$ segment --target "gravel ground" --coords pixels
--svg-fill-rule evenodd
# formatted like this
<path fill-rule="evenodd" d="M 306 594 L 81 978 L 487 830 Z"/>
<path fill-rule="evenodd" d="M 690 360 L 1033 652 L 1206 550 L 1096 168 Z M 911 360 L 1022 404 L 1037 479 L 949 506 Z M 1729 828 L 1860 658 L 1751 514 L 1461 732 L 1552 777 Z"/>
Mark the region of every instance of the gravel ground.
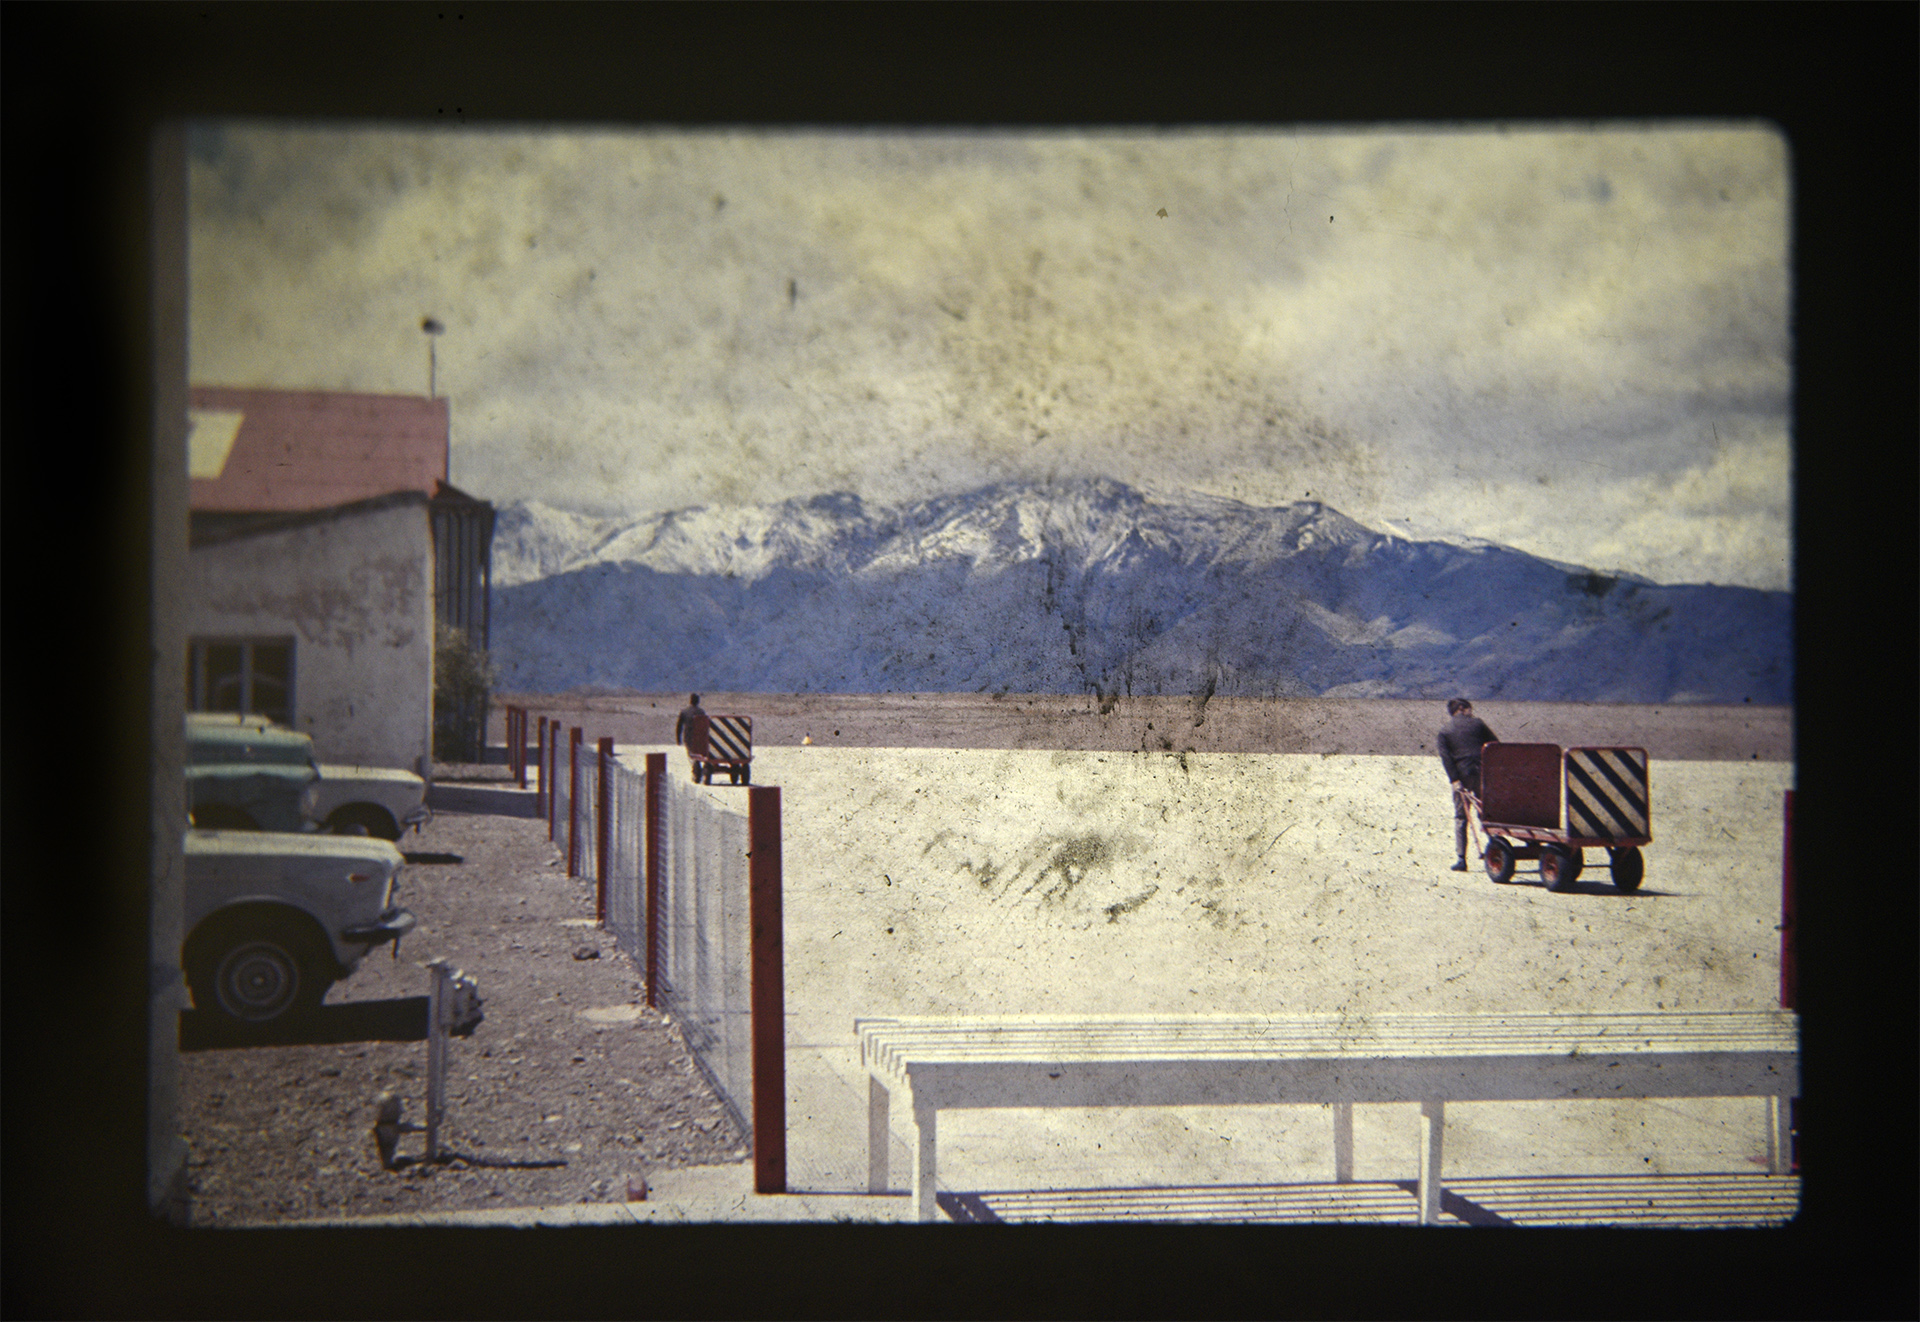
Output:
<path fill-rule="evenodd" d="M 675 1026 L 644 1006 L 644 990 L 634 966 L 593 922 L 592 880 L 566 877 L 564 861 L 535 818 L 443 811 L 400 846 L 418 859 L 401 872 L 398 897 L 420 920 L 395 959 L 379 950 L 329 993 L 319 1019 L 338 1026 L 349 1015 L 405 1019 L 397 1000 L 425 997 L 428 959 L 445 956 L 477 982 L 486 1019 L 469 1037 L 451 1041 L 442 1147 L 460 1156 L 439 1165 L 423 1163 L 424 1135 L 403 1134 L 397 1169 L 383 1169 L 372 1134 L 376 1095 L 389 1089 L 403 1099 L 405 1121 L 425 1123 L 425 1041 L 328 1041 L 324 1027 L 310 1028 L 286 1044 L 182 1050 L 180 1088 L 194 1224 L 223 1226 L 297 1219 L 625 1200 L 630 1180 L 664 1168 L 747 1161 L 747 1144 L 693 1060 Z M 447 766 L 436 777 L 449 786 L 506 779 L 500 767 Z"/>

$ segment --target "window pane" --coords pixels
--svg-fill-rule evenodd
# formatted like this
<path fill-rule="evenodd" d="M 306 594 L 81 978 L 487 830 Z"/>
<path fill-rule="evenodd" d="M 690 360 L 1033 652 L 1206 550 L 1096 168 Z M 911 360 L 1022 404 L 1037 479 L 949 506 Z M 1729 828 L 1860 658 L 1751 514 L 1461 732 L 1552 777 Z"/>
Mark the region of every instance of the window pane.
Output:
<path fill-rule="evenodd" d="M 206 711 L 243 712 L 245 696 L 242 683 L 243 644 L 235 643 L 208 643 L 205 650 Z"/>
<path fill-rule="evenodd" d="M 250 699 L 250 710 L 281 724 L 290 724 L 292 650 L 291 643 L 254 643 L 252 669 L 253 689 Z"/>

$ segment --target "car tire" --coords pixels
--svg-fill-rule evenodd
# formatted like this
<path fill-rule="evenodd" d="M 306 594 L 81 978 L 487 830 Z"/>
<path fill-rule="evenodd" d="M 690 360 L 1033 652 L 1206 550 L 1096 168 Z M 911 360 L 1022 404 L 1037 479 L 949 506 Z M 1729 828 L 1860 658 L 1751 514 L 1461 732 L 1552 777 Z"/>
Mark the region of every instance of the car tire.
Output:
<path fill-rule="evenodd" d="M 309 922 L 290 915 L 274 914 L 229 919 L 196 934 L 186 961 L 188 981 L 196 1007 L 238 1024 L 256 1026 L 303 1017 L 318 1007 L 336 976 L 333 960 Z"/>
<path fill-rule="evenodd" d="M 350 804 L 337 809 L 327 820 L 327 827 L 332 833 L 340 835 L 365 835 L 398 842 L 402 834 L 402 829 L 389 811 L 375 804 Z"/>
<path fill-rule="evenodd" d="M 245 810 L 230 804 L 208 804 L 193 810 L 189 818 L 195 828 L 205 830 L 233 830 L 252 831 L 258 829 L 256 822 Z"/>

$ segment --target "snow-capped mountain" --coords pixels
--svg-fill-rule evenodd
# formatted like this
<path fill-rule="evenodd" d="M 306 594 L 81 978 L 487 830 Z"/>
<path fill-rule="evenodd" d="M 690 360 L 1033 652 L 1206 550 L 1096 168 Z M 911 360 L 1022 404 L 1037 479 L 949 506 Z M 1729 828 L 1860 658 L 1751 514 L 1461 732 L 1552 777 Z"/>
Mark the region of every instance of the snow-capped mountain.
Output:
<path fill-rule="evenodd" d="M 594 518 L 529 503 L 502 508 L 494 539 L 493 653 L 502 688 L 551 692 L 577 686 L 777 692 L 1014 691 L 1360 697 L 1474 697 L 1519 700 L 1784 703 L 1791 700 L 1791 595 L 1719 586 L 1664 586 L 1551 562 L 1497 544 L 1418 541 L 1372 530 L 1315 501 L 1265 508 L 1193 493 L 1152 494 L 1098 478 L 1057 484 L 1005 484 L 902 506 L 872 507 L 845 493 L 750 507 L 685 509 L 633 519 Z"/>

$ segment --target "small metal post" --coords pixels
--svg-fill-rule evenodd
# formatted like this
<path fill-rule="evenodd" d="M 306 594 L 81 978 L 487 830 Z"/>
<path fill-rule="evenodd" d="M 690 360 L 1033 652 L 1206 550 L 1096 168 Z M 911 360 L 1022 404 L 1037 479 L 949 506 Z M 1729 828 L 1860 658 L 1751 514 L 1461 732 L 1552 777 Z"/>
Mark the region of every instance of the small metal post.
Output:
<path fill-rule="evenodd" d="M 449 967 L 445 960 L 436 958 L 427 964 L 431 979 L 429 1000 L 428 1065 L 425 1138 L 425 1160 L 431 1162 L 438 1159 L 439 1131 L 445 1099 L 448 1041 L 446 1017 L 446 995 Z"/>

